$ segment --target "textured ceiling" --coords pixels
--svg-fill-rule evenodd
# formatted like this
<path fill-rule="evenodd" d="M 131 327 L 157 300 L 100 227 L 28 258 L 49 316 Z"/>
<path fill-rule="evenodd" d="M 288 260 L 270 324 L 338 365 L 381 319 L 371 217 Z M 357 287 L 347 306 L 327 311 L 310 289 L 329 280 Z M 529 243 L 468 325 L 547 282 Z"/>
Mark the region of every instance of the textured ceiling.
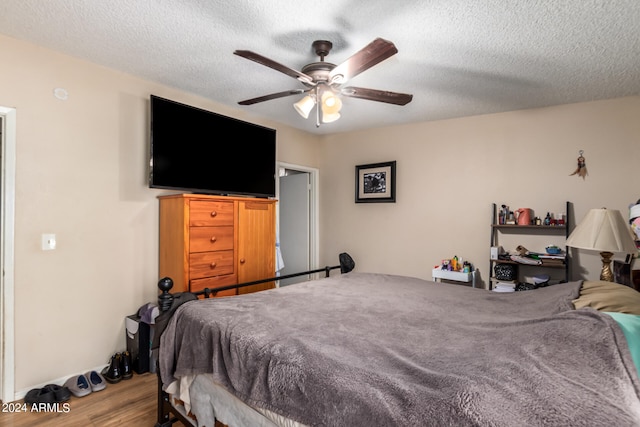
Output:
<path fill-rule="evenodd" d="M 0 0 L 0 33 L 30 42 L 202 96 L 312 133 L 330 133 L 418 121 L 427 121 L 640 94 L 640 0 L 401 0 L 328 0 L 320 1 L 262 0 Z M 315 39 L 328 39 L 335 45 L 326 61 L 338 64 L 379 36 L 393 42 L 400 52 L 352 79 L 353 86 L 414 94 L 413 100 L 406 107 L 352 98 L 343 99 L 342 119 L 316 128 L 314 118 L 302 119 L 291 106 L 302 96 L 298 95 L 247 106 L 237 105 L 238 101 L 287 90 L 305 88 L 296 79 L 233 54 L 236 49 L 251 50 L 298 71 L 306 64 L 318 60 L 310 46 Z"/>

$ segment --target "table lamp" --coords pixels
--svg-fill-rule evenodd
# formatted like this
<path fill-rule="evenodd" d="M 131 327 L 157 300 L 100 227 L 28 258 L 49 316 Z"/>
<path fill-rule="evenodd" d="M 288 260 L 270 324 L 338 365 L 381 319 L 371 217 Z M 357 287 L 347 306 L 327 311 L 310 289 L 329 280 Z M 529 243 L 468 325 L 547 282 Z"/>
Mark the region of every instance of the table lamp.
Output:
<path fill-rule="evenodd" d="M 603 262 L 600 280 L 606 281 L 613 281 L 613 274 L 610 267 L 611 259 L 614 252 L 625 253 L 625 254 L 636 253 L 637 249 L 629 227 L 618 210 L 610 210 L 603 208 L 601 209 L 591 209 L 580 223 L 575 228 L 567 240 L 566 245 L 575 248 L 599 251 Z"/>

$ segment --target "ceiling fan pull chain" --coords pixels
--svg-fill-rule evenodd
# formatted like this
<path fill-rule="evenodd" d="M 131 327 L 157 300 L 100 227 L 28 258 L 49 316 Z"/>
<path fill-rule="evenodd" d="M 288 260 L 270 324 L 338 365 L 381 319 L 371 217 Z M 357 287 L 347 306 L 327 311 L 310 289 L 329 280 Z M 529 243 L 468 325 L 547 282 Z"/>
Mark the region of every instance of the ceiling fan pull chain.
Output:
<path fill-rule="evenodd" d="M 315 87 L 316 99 L 316 127 L 320 127 L 320 108 L 318 92 L 318 86 Z"/>

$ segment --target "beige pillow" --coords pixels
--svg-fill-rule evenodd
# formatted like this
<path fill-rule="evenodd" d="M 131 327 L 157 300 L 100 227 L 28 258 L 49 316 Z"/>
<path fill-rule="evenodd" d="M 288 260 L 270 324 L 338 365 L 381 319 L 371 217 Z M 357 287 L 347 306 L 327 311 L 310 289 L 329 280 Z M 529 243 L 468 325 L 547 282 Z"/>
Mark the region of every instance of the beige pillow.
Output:
<path fill-rule="evenodd" d="M 622 313 L 640 315 L 640 293 L 630 287 L 612 282 L 602 281 L 584 281 L 581 289 L 579 298 L 573 301 L 573 303 L 576 309 L 588 307 L 601 311 L 615 312 Z"/>

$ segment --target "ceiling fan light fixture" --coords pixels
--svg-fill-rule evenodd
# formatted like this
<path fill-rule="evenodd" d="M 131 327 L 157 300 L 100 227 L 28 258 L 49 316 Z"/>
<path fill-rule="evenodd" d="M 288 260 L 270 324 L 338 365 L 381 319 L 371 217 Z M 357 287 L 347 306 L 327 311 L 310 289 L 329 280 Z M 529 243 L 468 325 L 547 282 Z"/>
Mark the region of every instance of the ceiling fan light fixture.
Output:
<path fill-rule="evenodd" d="M 329 123 L 333 122 L 337 120 L 341 117 L 340 113 L 326 114 L 323 113 L 322 118 L 322 122 L 325 123 Z"/>
<path fill-rule="evenodd" d="M 339 113 L 342 107 L 342 102 L 340 98 L 330 91 L 325 91 L 322 95 L 322 103 L 321 105 L 323 116 L 336 114 Z"/>
<path fill-rule="evenodd" d="M 307 95 L 297 102 L 293 104 L 294 109 L 304 118 L 307 119 L 309 115 L 315 104 L 315 100 L 311 96 Z"/>

